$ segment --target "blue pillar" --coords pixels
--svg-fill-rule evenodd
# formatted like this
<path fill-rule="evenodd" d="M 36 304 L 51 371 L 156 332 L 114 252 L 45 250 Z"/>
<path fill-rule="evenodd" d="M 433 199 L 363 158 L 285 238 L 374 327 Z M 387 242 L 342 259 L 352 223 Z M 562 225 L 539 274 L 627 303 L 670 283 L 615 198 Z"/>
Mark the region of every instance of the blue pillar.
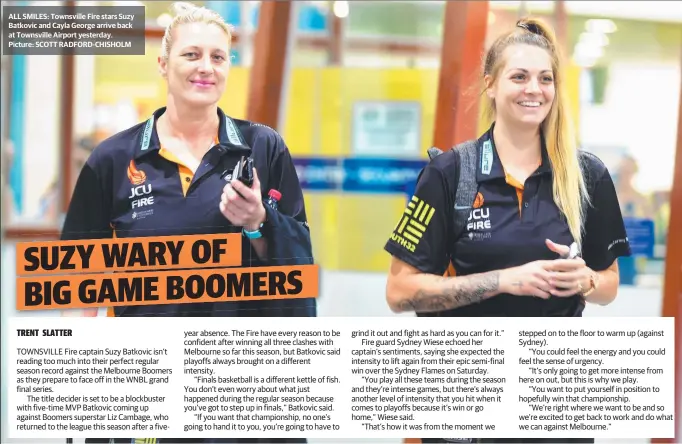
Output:
<path fill-rule="evenodd" d="M 298 31 L 315 32 L 327 31 L 327 15 L 322 13 L 317 6 L 310 4 L 302 4 L 299 10 L 299 15 L 297 19 Z"/>
<path fill-rule="evenodd" d="M 14 55 L 12 59 L 11 82 L 11 99 L 8 111 L 10 119 L 9 124 L 9 139 L 12 141 L 14 149 L 14 156 L 9 176 L 9 182 L 15 207 L 18 213 L 23 212 L 23 159 L 24 137 L 25 91 L 26 65 L 26 56 L 22 55 Z"/>

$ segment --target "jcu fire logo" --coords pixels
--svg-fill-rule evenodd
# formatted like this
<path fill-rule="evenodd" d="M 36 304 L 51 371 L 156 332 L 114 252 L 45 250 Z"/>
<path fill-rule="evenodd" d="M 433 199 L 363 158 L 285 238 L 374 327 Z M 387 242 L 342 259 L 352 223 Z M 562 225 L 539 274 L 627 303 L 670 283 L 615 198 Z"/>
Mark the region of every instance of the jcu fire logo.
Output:
<path fill-rule="evenodd" d="M 479 191 L 476 196 L 473 204 L 473 208 L 475 209 L 480 208 L 482 207 L 484 203 L 484 199 L 482 194 Z"/>
<path fill-rule="evenodd" d="M 146 180 L 146 174 L 142 171 L 137 168 L 133 160 L 131 160 L 127 170 L 127 175 L 132 185 L 138 185 L 143 184 Z"/>

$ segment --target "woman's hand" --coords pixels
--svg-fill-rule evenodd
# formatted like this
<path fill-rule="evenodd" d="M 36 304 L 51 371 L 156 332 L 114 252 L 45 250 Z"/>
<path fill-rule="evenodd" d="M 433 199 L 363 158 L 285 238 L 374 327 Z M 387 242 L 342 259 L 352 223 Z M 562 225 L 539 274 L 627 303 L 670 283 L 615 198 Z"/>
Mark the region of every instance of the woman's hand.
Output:
<path fill-rule="evenodd" d="M 503 270 L 500 277 L 500 283 L 505 293 L 521 296 L 532 296 L 547 299 L 552 296 L 559 297 L 569 297 L 582 293 L 589 288 L 592 271 L 585 264 L 583 258 L 563 259 L 535 261 L 521 266 Z M 561 245 L 547 239 L 546 243 L 549 249 L 566 258 L 570 250 L 569 246 Z"/>
<path fill-rule="evenodd" d="M 254 177 L 252 187 L 248 187 L 238 180 L 233 180 L 224 187 L 219 206 L 222 213 L 233 225 L 243 227 L 250 231 L 256 231 L 266 219 L 266 212 L 262 202 L 261 191 L 261 187 L 255 167 L 253 170 Z"/>
<path fill-rule="evenodd" d="M 548 299 L 551 295 L 553 289 L 550 283 L 551 273 L 549 268 L 554 261 L 534 261 L 521 266 L 506 269 L 501 271 L 500 278 L 500 285 L 504 293 L 508 293 L 518 296 L 530 296 Z"/>
<path fill-rule="evenodd" d="M 552 296 L 561 297 L 569 297 L 577 294 L 581 294 L 589 288 L 590 284 L 590 279 L 593 272 L 585 263 L 582 258 L 576 258 L 574 259 L 559 259 L 552 261 L 548 270 L 550 271 L 549 282 L 552 288 L 551 292 Z M 568 254 L 569 250 L 568 246 L 556 244 L 550 240 L 545 240 L 549 249 L 564 257 Z"/>

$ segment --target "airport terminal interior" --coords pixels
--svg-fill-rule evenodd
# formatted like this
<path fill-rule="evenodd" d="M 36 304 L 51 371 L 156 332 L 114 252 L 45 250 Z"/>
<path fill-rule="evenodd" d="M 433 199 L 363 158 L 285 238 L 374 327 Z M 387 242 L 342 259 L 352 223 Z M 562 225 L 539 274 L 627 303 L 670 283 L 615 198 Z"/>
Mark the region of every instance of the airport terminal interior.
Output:
<path fill-rule="evenodd" d="M 316 263 L 322 267 L 319 316 L 411 316 L 393 314 L 385 302 L 385 285 L 390 256 L 382 249 L 409 198 L 412 184 L 427 160 L 426 149 L 438 141 L 477 135 L 487 128 L 477 109 L 482 51 L 499 35 L 527 15 L 541 17 L 556 28 L 566 60 L 569 97 L 580 147 L 598 155 L 606 164 L 615 182 L 634 255 L 620 260 L 621 286 L 617 300 L 607 307 L 588 306 L 584 316 L 671 316 L 678 304 L 665 301 L 682 294 L 682 240 L 671 227 L 672 205 L 682 206 L 680 183 L 674 196 L 675 165 L 682 165 L 680 105 L 682 77 L 682 2 L 534 1 L 295 1 L 266 12 L 267 1 L 196 1 L 219 12 L 234 28 L 232 63 L 221 108 L 234 118 L 262 117 L 283 136 L 293 157 L 305 197 Z M 156 65 L 171 1 L 85 1 L 60 3 L 80 5 L 144 5 L 146 9 L 145 55 L 2 56 L 2 168 L 3 190 L 2 293 L 3 347 L 8 316 L 59 316 L 57 311 L 23 313 L 14 310 L 14 243 L 24 240 L 56 240 L 78 172 L 94 147 L 105 138 L 148 118 L 152 111 L 164 105 L 165 87 Z M 473 90 L 473 111 L 443 107 L 443 77 L 449 75 L 459 91 Z M 443 137 L 441 129 L 448 118 L 458 120 L 458 127 Z M 672 285 L 670 261 L 674 256 L 678 276 Z M 2 386 L 2 405 L 6 408 L 6 389 Z M 274 42 L 276 34 L 286 36 L 285 42 Z M 397 443 L 402 440 L 371 440 L 378 443 Z M 27 442 L 6 439 L 4 426 L 1 442 Z M 12 2 L 6 4 L 43 4 L 44 2 Z M 310 440 L 314 444 L 339 440 Z M 269 61 L 259 51 L 270 52 Z"/>

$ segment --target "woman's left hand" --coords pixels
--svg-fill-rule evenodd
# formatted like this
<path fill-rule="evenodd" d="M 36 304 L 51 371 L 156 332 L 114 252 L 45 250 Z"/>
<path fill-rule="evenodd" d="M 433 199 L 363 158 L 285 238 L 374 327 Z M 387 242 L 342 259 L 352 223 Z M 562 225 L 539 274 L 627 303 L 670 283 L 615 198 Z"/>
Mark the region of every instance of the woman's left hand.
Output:
<path fill-rule="evenodd" d="M 550 267 L 551 276 L 550 279 L 550 284 L 553 288 L 551 294 L 557 297 L 569 297 L 577 294 L 581 294 L 589 289 L 592 270 L 587 266 L 582 258 L 577 258 L 573 259 L 556 259 Z M 546 243 L 549 249 L 557 253 L 563 257 L 567 256 L 570 248 L 567 246 L 557 244 L 548 239 Z"/>
<path fill-rule="evenodd" d="M 260 225 L 266 220 L 266 212 L 262 202 L 261 191 L 261 187 L 256 169 L 254 167 L 253 172 L 254 177 L 252 185 L 250 188 L 238 180 L 233 180 L 224 187 L 219 206 L 221 213 L 234 225 L 243 227 L 249 231 L 254 231 L 260 228 Z"/>

